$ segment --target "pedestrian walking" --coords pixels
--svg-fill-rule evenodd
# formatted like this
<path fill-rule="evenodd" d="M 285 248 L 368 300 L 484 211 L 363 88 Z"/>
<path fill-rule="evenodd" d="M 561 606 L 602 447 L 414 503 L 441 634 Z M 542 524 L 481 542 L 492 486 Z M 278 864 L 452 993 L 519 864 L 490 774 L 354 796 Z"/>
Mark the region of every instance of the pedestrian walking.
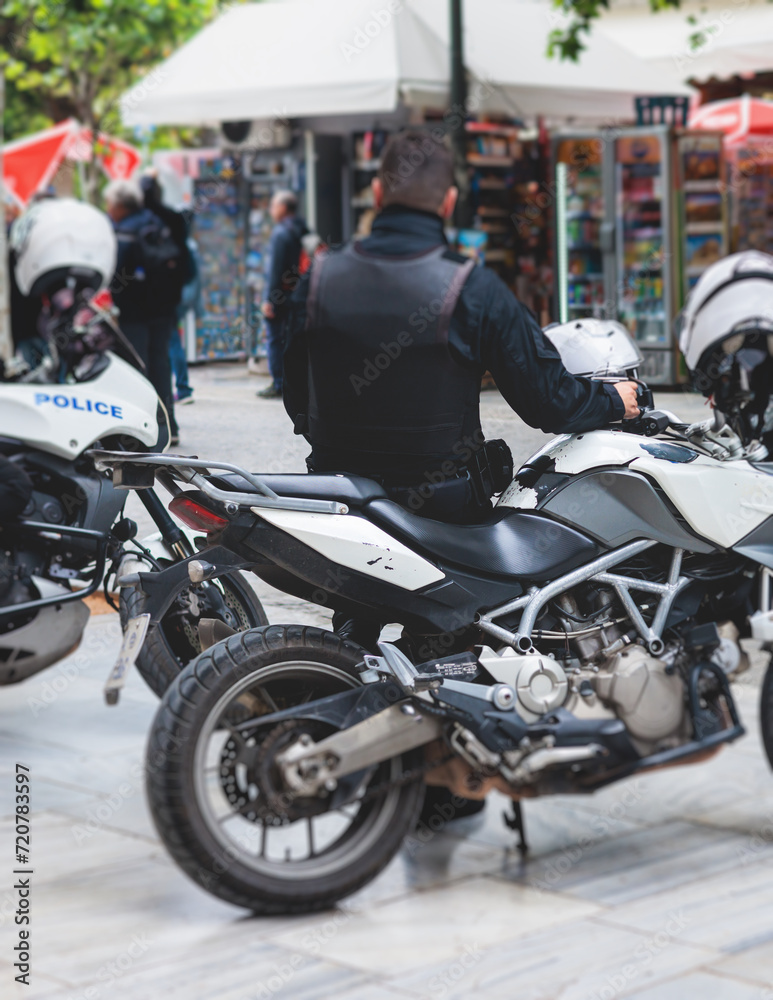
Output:
<path fill-rule="evenodd" d="M 172 336 L 176 334 L 176 315 L 187 271 L 185 255 L 168 222 L 145 206 L 144 193 L 138 184 L 125 180 L 117 180 L 108 185 L 105 191 L 106 210 L 113 223 L 118 242 L 116 273 L 110 287 L 114 301 L 120 312 L 120 327 L 145 364 L 148 377 L 168 411 L 172 445 L 179 444 L 179 432 L 174 413 L 169 349 Z"/>
<path fill-rule="evenodd" d="M 297 214 L 298 202 L 296 195 L 290 190 L 279 190 L 273 195 L 269 208 L 274 227 L 269 241 L 265 293 L 262 311 L 266 326 L 268 363 L 272 384 L 256 394 L 263 398 L 281 398 L 283 390 L 283 358 L 285 342 L 284 329 L 289 310 L 290 297 L 298 281 L 303 236 L 309 232 L 303 219 Z"/>
<path fill-rule="evenodd" d="M 189 236 L 186 243 L 189 256 L 189 271 L 191 276 L 183 288 L 180 302 L 177 309 L 177 329 L 170 341 L 170 361 L 174 378 L 175 390 L 175 403 L 182 405 L 193 404 L 193 389 L 190 384 L 185 343 L 186 329 L 190 316 L 198 317 L 203 313 L 202 298 L 201 269 L 197 242 Z"/>

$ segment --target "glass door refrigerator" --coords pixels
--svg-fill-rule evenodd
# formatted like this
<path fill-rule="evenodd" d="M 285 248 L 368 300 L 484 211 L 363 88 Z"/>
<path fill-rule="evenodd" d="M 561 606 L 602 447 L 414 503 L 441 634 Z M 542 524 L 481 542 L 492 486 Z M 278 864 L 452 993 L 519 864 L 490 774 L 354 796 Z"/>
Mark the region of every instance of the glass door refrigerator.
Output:
<path fill-rule="evenodd" d="M 674 318 L 679 307 L 678 268 L 674 255 L 672 235 L 675 207 L 671 152 L 671 132 L 666 128 L 638 128 L 619 132 L 614 141 L 614 190 L 617 317 L 634 337 L 644 356 L 643 377 L 653 384 L 674 384 L 677 380 L 676 352 L 672 329 Z"/>
<path fill-rule="evenodd" d="M 722 138 L 721 133 L 694 132 L 677 135 L 677 161 L 682 208 L 679 219 L 680 225 L 679 236 L 683 261 L 682 274 L 683 278 L 682 295 L 684 299 L 706 269 L 728 253 L 729 233 L 725 192 L 726 188 Z"/>
<path fill-rule="evenodd" d="M 654 385 L 674 385 L 685 378 L 673 332 L 673 322 L 690 288 L 703 269 L 727 251 L 725 203 L 718 180 L 721 176 L 721 137 L 714 134 L 681 131 L 665 126 L 642 126 L 603 132 L 558 136 L 553 140 L 556 169 L 556 214 L 557 313 L 561 322 L 582 316 L 619 319 L 631 333 L 644 354 L 643 377 Z M 594 192 L 601 192 L 600 208 L 589 212 L 588 205 L 600 203 L 586 194 L 591 185 Z"/>
<path fill-rule="evenodd" d="M 589 133 L 557 138 L 554 142 L 553 157 L 556 168 L 556 245 L 558 311 L 561 322 L 591 316 L 605 318 L 609 309 L 608 291 L 610 262 L 604 248 L 605 201 L 603 160 L 604 144 L 598 134 Z"/>

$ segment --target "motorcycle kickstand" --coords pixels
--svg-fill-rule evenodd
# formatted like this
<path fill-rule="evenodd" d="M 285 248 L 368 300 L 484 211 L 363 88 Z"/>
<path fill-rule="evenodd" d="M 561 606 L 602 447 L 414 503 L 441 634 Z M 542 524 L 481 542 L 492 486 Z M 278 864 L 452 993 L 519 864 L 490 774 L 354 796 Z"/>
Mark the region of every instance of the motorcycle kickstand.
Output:
<path fill-rule="evenodd" d="M 524 817 L 521 802 L 513 799 L 512 804 L 512 815 L 509 817 L 506 811 L 502 813 L 502 818 L 506 826 L 518 834 L 518 839 L 517 848 L 522 858 L 526 856 L 528 852 L 528 844 L 526 838 Z"/>

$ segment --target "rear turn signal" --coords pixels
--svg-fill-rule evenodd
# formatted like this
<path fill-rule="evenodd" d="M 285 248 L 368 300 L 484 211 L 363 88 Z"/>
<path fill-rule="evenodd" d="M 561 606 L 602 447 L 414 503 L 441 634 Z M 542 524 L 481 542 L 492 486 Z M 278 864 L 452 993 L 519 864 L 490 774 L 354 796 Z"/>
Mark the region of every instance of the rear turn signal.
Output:
<path fill-rule="evenodd" d="M 213 512 L 195 500 L 184 495 L 178 495 L 168 505 L 169 511 L 190 528 L 207 533 L 221 530 L 229 524 L 227 519 Z"/>

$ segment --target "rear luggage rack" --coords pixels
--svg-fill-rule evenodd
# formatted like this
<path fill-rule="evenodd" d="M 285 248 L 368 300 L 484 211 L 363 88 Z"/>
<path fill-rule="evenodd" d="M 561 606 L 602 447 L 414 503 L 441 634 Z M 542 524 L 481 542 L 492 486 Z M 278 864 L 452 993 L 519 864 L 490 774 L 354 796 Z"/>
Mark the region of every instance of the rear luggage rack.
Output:
<path fill-rule="evenodd" d="M 223 504 L 250 508 L 259 507 L 331 514 L 346 514 L 349 510 L 347 505 L 338 501 L 280 496 L 264 483 L 259 476 L 249 472 L 234 464 L 200 459 L 193 457 L 137 452 L 117 452 L 94 449 L 87 452 L 99 471 L 112 471 L 114 486 L 126 489 L 144 489 L 153 487 L 157 471 L 165 473 L 167 477 L 190 485 Z M 248 493 L 227 491 L 213 485 L 204 475 L 213 470 L 235 473 L 258 492 Z"/>

